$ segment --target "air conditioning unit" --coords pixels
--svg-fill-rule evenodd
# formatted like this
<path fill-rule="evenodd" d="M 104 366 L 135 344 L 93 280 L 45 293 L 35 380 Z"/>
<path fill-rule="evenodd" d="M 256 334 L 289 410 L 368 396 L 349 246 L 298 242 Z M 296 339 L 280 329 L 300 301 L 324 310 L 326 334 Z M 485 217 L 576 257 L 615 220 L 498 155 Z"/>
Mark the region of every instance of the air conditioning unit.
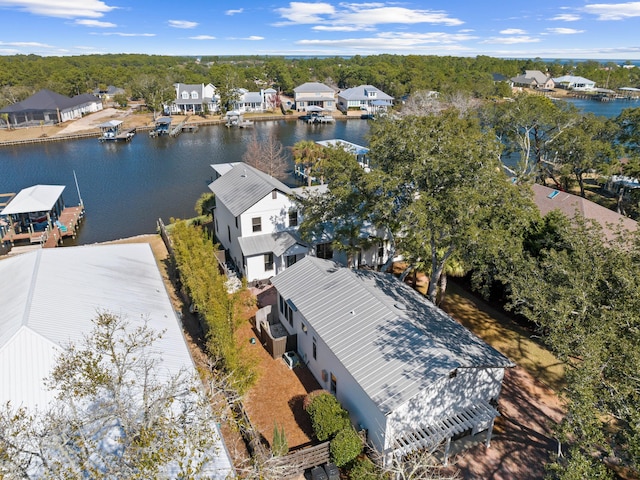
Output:
<path fill-rule="evenodd" d="M 328 380 L 329 375 L 327 371 L 326 370 L 322 370 L 322 378 L 324 382 L 327 382 Z"/>

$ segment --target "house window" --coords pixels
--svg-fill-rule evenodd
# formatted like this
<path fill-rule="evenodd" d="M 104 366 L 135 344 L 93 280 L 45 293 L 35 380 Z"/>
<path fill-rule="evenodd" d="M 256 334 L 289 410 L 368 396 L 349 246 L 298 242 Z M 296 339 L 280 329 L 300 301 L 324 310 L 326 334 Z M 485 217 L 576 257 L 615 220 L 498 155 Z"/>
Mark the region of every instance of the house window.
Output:
<path fill-rule="evenodd" d="M 333 257 L 333 253 L 332 249 L 331 244 L 329 241 L 328 243 L 324 243 L 316 245 L 316 255 L 318 258 L 325 259 L 330 259 Z"/>
<path fill-rule="evenodd" d="M 274 190 L 272 192 L 272 199 L 277 199 L 277 192 L 278 191 Z"/>
<path fill-rule="evenodd" d="M 333 372 L 330 377 L 330 392 L 334 395 L 338 394 L 337 393 L 337 379 L 334 375 Z"/>
<path fill-rule="evenodd" d="M 235 220 L 235 224 L 237 230 L 238 227 L 238 218 L 236 215 Z"/>
<path fill-rule="evenodd" d="M 301 324 L 301 329 L 306 335 L 308 331 L 308 330 L 306 326 L 302 321 Z"/>
<path fill-rule="evenodd" d="M 280 295 L 278 295 L 279 301 L 279 311 L 283 314 L 285 313 L 284 306 L 284 300 L 282 296 Z"/>
<path fill-rule="evenodd" d="M 293 326 L 293 311 L 290 305 L 287 302 L 286 307 L 286 318 L 290 325 Z"/>
<path fill-rule="evenodd" d="M 199 96 L 197 92 L 193 91 L 192 93 L 191 91 L 191 98 L 194 99 L 198 99 Z"/>
<path fill-rule="evenodd" d="M 184 91 L 186 92 L 182 92 L 181 95 L 182 99 L 188 99 L 189 97 L 189 96 L 188 92 Z"/>
<path fill-rule="evenodd" d="M 255 232 L 261 232 L 262 227 L 261 226 L 261 217 L 254 217 L 256 218 L 252 218 L 252 231 Z"/>
<path fill-rule="evenodd" d="M 291 210 L 293 211 L 289 211 L 288 215 L 289 221 L 289 226 L 292 227 L 298 226 L 298 212 L 295 210 Z"/>
<path fill-rule="evenodd" d="M 264 254 L 264 266 L 265 272 L 270 271 L 272 271 L 274 267 L 274 262 L 273 253 L 269 252 L 271 253 L 268 253 Z"/>
<path fill-rule="evenodd" d="M 217 219 L 216 217 L 215 222 L 215 226 L 216 232 L 219 232 L 218 224 Z"/>
<path fill-rule="evenodd" d="M 231 236 L 230 227 L 228 224 L 228 241 L 231 242 Z"/>
<path fill-rule="evenodd" d="M 317 342 L 315 337 L 313 337 L 312 350 L 312 355 L 314 360 L 317 360 Z"/>
<path fill-rule="evenodd" d="M 296 263 L 297 259 L 297 257 L 296 255 L 293 255 L 285 257 L 286 265 L 287 268 Z"/>

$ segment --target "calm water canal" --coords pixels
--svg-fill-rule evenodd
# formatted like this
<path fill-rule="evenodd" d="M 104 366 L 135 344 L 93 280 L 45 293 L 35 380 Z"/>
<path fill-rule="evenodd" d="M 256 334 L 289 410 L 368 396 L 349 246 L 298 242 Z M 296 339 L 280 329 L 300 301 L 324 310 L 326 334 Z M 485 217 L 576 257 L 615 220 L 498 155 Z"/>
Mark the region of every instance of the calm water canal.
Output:
<path fill-rule="evenodd" d="M 327 125 L 308 125 L 301 121 L 278 121 L 256 122 L 251 129 L 229 129 L 223 126 L 202 127 L 197 133 L 185 133 L 176 138 L 149 138 L 145 131 L 126 144 L 102 144 L 96 138 L 13 147 L 0 147 L 0 193 L 13 192 L 37 184 L 53 184 L 66 185 L 64 196 L 67 205 L 74 205 L 79 202 L 72 173 L 75 169 L 87 214 L 75 243 L 87 244 L 155 232 L 156 219 L 161 218 L 166 222 L 172 217 L 187 218 L 194 215 L 194 204 L 201 194 L 208 191 L 207 184 L 212 175 L 211 164 L 240 161 L 253 134 L 260 139 L 273 135 L 287 148 L 302 140 L 320 140 L 339 138 L 362 145 L 368 145 L 369 123 L 363 120 L 354 119 Z M 579 109 L 610 117 L 617 116 L 623 108 L 640 107 L 640 101 L 599 102 L 588 100 L 571 100 Z"/>
<path fill-rule="evenodd" d="M 207 185 L 212 175 L 211 164 L 240 161 L 248 143 L 255 133 L 259 139 L 273 135 L 287 148 L 302 140 L 320 140 L 338 138 L 368 146 L 368 122 L 360 119 L 336 122 L 332 125 L 308 125 L 301 121 L 275 121 L 257 122 L 250 129 L 230 129 L 223 126 L 201 127 L 197 133 L 184 133 L 176 138 L 149 138 L 146 132 L 140 132 L 129 144 L 101 143 L 96 138 L 12 147 L 0 147 L 0 193 L 13 192 L 37 184 L 67 185 L 63 195 L 67 205 L 76 205 L 78 201 L 73 175 L 75 169 L 81 194 L 87 213 L 76 240 L 76 244 L 87 244 L 155 232 L 156 220 L 161 217 L 166 223 L 170 217 L 187 218 L 195 215 L 194 206 L 199 196 L 208 190 Z"/>

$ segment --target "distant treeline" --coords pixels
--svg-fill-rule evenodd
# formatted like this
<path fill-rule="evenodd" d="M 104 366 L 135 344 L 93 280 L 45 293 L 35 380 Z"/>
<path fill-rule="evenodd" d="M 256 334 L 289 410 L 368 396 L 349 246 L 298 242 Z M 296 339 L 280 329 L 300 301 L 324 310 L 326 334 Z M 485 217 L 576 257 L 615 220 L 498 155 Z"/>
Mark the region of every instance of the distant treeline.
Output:
<path fill-rule="evenodd" d="M 69 96 L 85 93 L 111 85 L 124 88 L 131 93 L 142 77 L 156 76 L 169 83 L 211 83 L 217 86 L 243 87 L 254 91 L 262 87 L 272 87 L 291 95 L 294 87 L 308 81 L 317 81 L 342 89 L 370 83 L 396 98 L 401 98 L 415 91 L 432 90 L 443 93 L 466 92 L 478 98 L 489 98 L 506 94 L 505 85 L 493 82 L 493 73 L 499 73 L 509 78 L 529 70 L 540 70 L 555 76 L 567 74 L 580 75 L 595 81 L 599 87 L 640 86 L 640 68 L 623 68 L 614 62 L 604 63 L 593 61 L 570 62 L 558 60 L 551 62 L 540 59 L 500 59 L 487 56 L 466 57 L 406 55 L 384 55 L 346 57 L 294 58 L 279 56 L 214 56 L 188 57 L 133 54 L 110 54 L 61 57 L 43 57 L 35 55 L 0 56 L 0 107 L 19 101 L 44 88 Z"/>

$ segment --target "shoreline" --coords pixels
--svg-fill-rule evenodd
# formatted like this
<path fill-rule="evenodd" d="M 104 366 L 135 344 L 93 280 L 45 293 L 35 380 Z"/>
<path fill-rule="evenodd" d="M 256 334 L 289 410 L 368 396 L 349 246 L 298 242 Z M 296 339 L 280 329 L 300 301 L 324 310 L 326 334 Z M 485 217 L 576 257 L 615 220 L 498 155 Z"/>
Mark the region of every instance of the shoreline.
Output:
<path fill-rule="evenodd" d="M 151 114 L 136 114 L 131 110 L 123 111 L 112 108 L 109 108 L 63 124 L 44 126 L 23 127 L 10 130 L 0 130 L 0 147 L 5 147 L 92 138 L 100 138 L 101 132 L 96 128 L 99 124 L 111 119 L 123 119 L 123 129 L 134 128 L 138 131 L 147 132 L 153 129 L 155 124 Z M 172 115 L 171 117 L 176 125 L 184 121 L 188 125 L 206 126 L 225 125 L 225 120 L 221 115 L 216 115 L 217 118 L 203 117 L 196 115 Z M 297 121 L 304 113 L 299 111 L 292 114 L 245 114 L 245 119 L 254 122 L 282 120 L 287 121 Z M 332 116 L 336 121 L 354 119 L 360 119 L 360 111 L 357 115 L 345 115 L 337 110 Z"/>

